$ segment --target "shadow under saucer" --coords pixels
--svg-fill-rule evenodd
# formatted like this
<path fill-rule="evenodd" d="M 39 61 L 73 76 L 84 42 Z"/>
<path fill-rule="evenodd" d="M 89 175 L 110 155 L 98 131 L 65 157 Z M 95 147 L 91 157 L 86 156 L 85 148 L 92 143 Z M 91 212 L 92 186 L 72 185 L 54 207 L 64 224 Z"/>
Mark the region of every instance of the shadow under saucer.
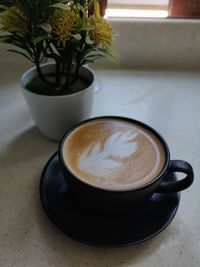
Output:
<path fill-rule="evenodd" d="M 79 207 L 78 202 L 78 195 L 70 191 L 66 180 L 62 173 L 57 152 L 48 161 L 43 171 L 40 186 L 40 194 L 42 205 L 50 221 L 62 232 L 69 237 L 86 244 L 90 245 L 106 247 L 117 247 L 140 243 L 155 236 L 167 227 L 174 217 L 178 209 L 180 198 L 180 193 L 156 193 L 142 205 L 138 208 L 135 208 L 126 213 L 120 214 L 122 213 L 104 214 L 99 212 L 94 208 L 94 212 Z M 177 180 L 176 174 L 171 174 L 165 179 L 171 181 Z"/>

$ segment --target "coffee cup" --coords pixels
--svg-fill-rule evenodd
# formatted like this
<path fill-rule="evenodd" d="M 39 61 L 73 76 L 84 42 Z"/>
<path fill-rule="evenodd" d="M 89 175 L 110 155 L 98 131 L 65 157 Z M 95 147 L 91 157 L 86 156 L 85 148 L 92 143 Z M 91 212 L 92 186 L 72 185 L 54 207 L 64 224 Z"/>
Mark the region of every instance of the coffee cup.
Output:
<path fill-rule="evenodd" d="M 170 193 L 182 191 L 187 188 L 192 184 L 194 178 L 192 166 L 188 162 L 181 160 L 171 160 L 168 145 L 159 133 L 149 126 L 141 122 L 129 118 L 113 116 L 105 116 L 86 120 L 77 124 L 67 131 L 59 145 L 59 160 L 65 177 L 70 189 L 74 192 L 79 201 L 82 206 L 92 207 L 94 209 L 119 211 L 142 204 L 155 193 Z M 179 172 L 186 174 L 184 178 L 176 181 L 166 181 L 169 174 Z"/>

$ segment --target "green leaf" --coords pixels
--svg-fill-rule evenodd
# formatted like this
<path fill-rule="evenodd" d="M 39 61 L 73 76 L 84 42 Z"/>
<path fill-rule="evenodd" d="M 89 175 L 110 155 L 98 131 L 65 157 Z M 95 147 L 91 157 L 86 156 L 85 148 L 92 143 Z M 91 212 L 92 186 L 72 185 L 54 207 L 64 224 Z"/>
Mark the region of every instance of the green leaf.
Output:
<path fill-rule="evenodd" d="M 63 0 L 54 0 L 52 1 L 47 0 L 47 1 L 50 5 L 50 2 L 52 3 L 51 4 L 61 3 L 65 3 L 70 1 L 68 0 L 69 1 Z M 40 1 L 42 0 L 38 0 Z"/>
<path fill-rule="evenodd" d="M 13 52 L 19 54 L 23 56 L 29 60 L 34 63 L 34 60 L 33 62 L 32 58 L 29 57 L 29 56 L 22 52 L 17 50 L 11 49 L 10 49 L 6 51 Z"/>
<path fill-rule="evenodd" d="M 0 36 L 0 42 L 3 43 L 7 42 L 10 36 L 8 35 L 4 35 L 6 36 Z"/>
<path fill-rule="evenodd" d="M 67 5 L 63 3 L 56 3 L 51 5 L 48 7 L 57 8 L 58 8 L 69 11 L 70 9 L 71 8 Z"/>
<path fill-rule="evenodd" d="M 49 36 L 47 35 L 43 35 L 39 36 L 35 38 L 33 38 L 33 41 L 35 45 L 36 45 L 47 38 Z"/>
<path fill-rule="evenodd" d="M 23 40 L 24 39 L 19 36 L 11 35 L 11 37 L 10 35 L 6 41 L 6 43 L 11 44 L 20 48 L 21 49 L 26 51 L 31 57 L 32 58 L 34 57 L 34 53 L 33 52 L 30 44 L 24 42 Z"/>
<path fill-rule="evenodd" d="M 76 5 L 78 8 L 78 10 L 81 14 L 81 11 L 84 16 L 86 15 L 86 10 L 85 9 L 81 4 L 77 3 Z"/>
<path fill-rule="evenodd" d="M 90 39 L 90 36 L 87 36 L 85 40 L 86 43 L 90 45 L 95 43 Z"/>
<path fill-rule="evenodd" d="M 71 35 L 77 40 L 81 40 L 82 39 L 81 35 L 77 33 L 78 34 Z"/>
<path fill-rule="evenodd" d="M 45 31 L 45 32 L 50 33 L 52 32 L 52 28 L 50 24 L 48 23 L 43 23 L 39 25 L 37 25 Z"/>
<path fill-rule="evenodd" d="M 119 53 L 115 50 L 109 49 L 105 49 L 107 50 L 103 50 L 101 51 L 104 56 L 112 61 L 113 61 L 117 64 L 121 63 L 120 62 L 119 57 L 120 59 Z"/>
<path fill-rule="evenodd" d="M 0 5 L 0 10 L 6 10 L 7 8 L 8 7 L 4 5 Z"/>

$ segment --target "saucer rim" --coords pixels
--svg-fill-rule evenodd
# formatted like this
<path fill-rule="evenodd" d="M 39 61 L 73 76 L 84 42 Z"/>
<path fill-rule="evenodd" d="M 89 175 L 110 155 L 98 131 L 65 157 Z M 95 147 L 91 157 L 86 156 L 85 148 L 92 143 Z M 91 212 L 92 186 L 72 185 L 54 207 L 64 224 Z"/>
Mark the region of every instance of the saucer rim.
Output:
<path fill-rule="evenodd" d="M 170 214 L 169 218 L 165 224 L 157 231 L 151 235 L 149 235 L 145 238 L 142 239 L 138 241 L 132 241 L 124 243 L 116 242 L 116 244 L 104 244 L 100 242 L 96 241 L 97 242 L 92 242 L 82 239 L 77 238 L 72 235 L 63 232 L 61 228 L 56 221 L 49 213 L 48 210 L 45 205 L 43 198 L 42 190 L 42 186 L 44 179 L 44 175 L 49 166 L 51 162 L 56 156 L 58 157 L 57 161 L 59 160 L 58 151 L 56 151 L 49 159 L 46 163 L 41 175 L 39 189 L 40 199 L 42 207 L 47 217 L 49 222 L 66 237 L 83 244 L 90 246 L 105 248 L 114 248 L 127 247 L 133 245 L 139 244 L 151 239 L 152 239 L 158 235 L 165 229 L 167 228 L 174 218 L 178 210 L 180 204 L 181 192 L 178 192 L 172 193 L 177 195 L 177 203 L 172 214 Z M 178 180 L 177 176 L 174 172 L 175 179 Z M 170 194 L 168 193 L 158 193 L 161 194 Z"/>

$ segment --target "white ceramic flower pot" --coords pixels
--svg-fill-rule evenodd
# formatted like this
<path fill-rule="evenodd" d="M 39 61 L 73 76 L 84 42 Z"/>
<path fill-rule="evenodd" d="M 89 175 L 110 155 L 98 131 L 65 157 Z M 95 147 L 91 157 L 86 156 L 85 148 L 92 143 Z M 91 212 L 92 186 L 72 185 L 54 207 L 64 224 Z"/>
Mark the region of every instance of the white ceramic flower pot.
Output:
<path fill-rule="evenodd" d="M 80 76 L 84 77 L 91 81 L 91 85 L 85 89 L 77 93 L 69 95 L 59 96 L 54 96 L 42 95 L 34 93 L 26 89 L 26 85 L 33 77 L 37 76 L 37 72 L 35 67 L 30 69 L 24 73 L 21 79 L 21 84 L 24 97 L 30 109 L 33 118 L 37 126 L 42 133 L 49 138 L 55 140 L 59 141 L 67 130 L 68 128 L 84 119 L 89 118 L 92 110 L 94 93 L 95 86 L 94 85 L 94 74 L 89 68 L 85 67 L 81 67 L 80 72 Z M 52 72 L 55 66 L 54 63 L 48 63 L 43 65 L 42 66 L 42 72 L 46 74 Z"/>

